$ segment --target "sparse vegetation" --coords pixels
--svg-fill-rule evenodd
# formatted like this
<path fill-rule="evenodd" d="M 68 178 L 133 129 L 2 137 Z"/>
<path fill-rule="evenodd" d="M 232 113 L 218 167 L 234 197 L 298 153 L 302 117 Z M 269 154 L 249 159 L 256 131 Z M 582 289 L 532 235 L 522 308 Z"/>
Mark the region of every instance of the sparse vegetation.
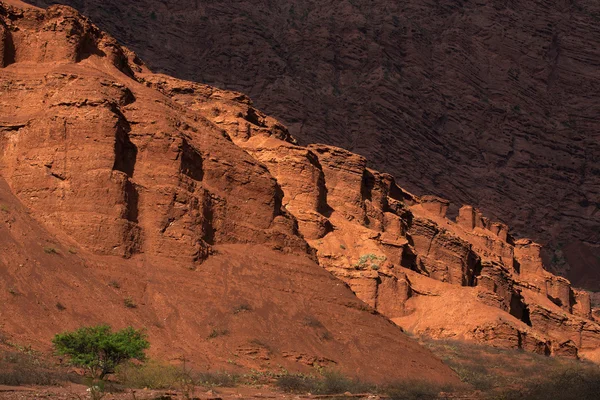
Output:
<path fill-rule="evenodd" d="M 517 350 L 503 349 L 457 341 L 446 341 L 424 340 L 424 344 L 457 373 L 462 381 L 483 392 L 487 399 L 507 400 L 526 399 L 542 399 L 565 400 L 594 398 L 600 390 L 600 367 L 590 363 L 556 357 L 550 357 Z"/>
<path fill-rule="evenodd" d="M 181 375 L 181 371 L 175 366 L 162 364 L 155 361 L 150 361 L 141 365 L 137 365 L 129 362 L 117 367 L 116 376 L 119 382 L 128 387 L 137 388 L 160 389 L 170 389 L 174 388 Z"/>
<path fill-rule="evenodd" d="M 406 380 L 408 381 L 398 382 L 385 386 L 379 390 L 387 396 L 389 400 L 423 400 L 444 399 L 449 398 L 440 396 L 441 393 L 448 392 L 450 393 L 457 392 L 457 388 L 441 386 L 431 382 L 414 380 Z"/>
<path fill-rule="evenodd" d="M 375 270 L 378 270 L 380 266 L 380 263 L 384 262 L 387 258 L 386 256 L 379 256 L 370 252 L 369 254 L 365 254 L 361 256 L 357 262 L 353 266 L 355 269 L 360 270 L 370 267 Z"/>
<path fill-rule="evenodd" d="M 346 250 L 346 246 L 344 244 L 340 244 L 340 249 L 345 250 Z"/>
<path fill-rule="evenodd" d="M 518 400 L 522 399 L 535 400 L 545 400 L 549 399 L 558 400 L 568 400 L 591 399 L 599 398 L 600 390 L 600 370 L 597 365 L 589 365 L 576 367 L 563 365 L 561 368 L 557 368 L 552 371 L 550 375 L 545 376 L 538 381 L 531 381 L 523 388 L 515 388 L 501 391 L 501 394 L 491 398 L 501 400 Z"/>
<path fill-rule="evenodd" d="M 199 385 L 211 387 L 235 387 L 241 379 L 241 376 L 234 374 L 226 372 L 220 371 L 215 372 L 204 372 L 192 375 L 194 378 L 195 382 Z"/>
<path fill-rule="evenodd" d="M 125 307 L 130 308 L 137 308 L 137 305 L 133 299 L 129 296 L 124 299 L 124 303 Z"/>
<path fill-rule="evenodd" d="M 56 248 L 47 246 L 49 247 L 44 247 L 44 252 L 48 254 L 59 254 L 58 250 Z"/>
<path fill-rule="evenodd" d="M 5 212 L 5 213 L 9 212 L 9 208 L 8 206 L 4 204 L 0 204 L 0 211 Z"/>
<path fill-rule="evenodd" d="M 299 393 L 308 393 L 322 395 L 327 395 L 342 394 L 346 392 L 355 393 L 359 393 L 376 392 L 376 387 L 354 379 L 349 378 L 336 371 L 323 371 L 321 378 L 313 375 L 297 374 L 284 374 L 278 377 L 276 381 L 277 386 L 282 390 L 286 392 Z"/>
<path fill-rule="evenodd" d="M 68 251 L 70 254 L 77 254 L 77 250 L 73 248 L 69 248 Z"/>
<path fill-rule="evenodd" d="M 109 286 L 116 289 L 120 289 L 121 287 L 120 283 L 119 282 L 115 280 L 111 280 L 110 282 L 109 280 L 108 286 Z"/>
<path fill-rule="evenodd" d="M 8 291 L 11 295 L 15 296 L 19 295 L 19 293 L 14 287 L 10 287 L 9 286 Z"/>
<path fill-rule="evenodd" d="M 317 319 L 313 316 L 306 316 L 304 319 L 304 325 L 313 328 L 324 328 L 323 324 Z"/>
<path fill-rule="evenodd" d="M 134 388 L 163 389 L 176 389 L 180 390 L 185 394 L 191 395 L 195 391 L 195 386 L 216 387 L 232 387 L 236 386 L 242 377 L 238 375 L 220 371 L 216 372 L 205 372 L 197 373 L 192 371 L 185 366 L 185 363 L 180 366 L 163 364 L 155 361 L 150 361 L 141 365 L 137 365 L 132 363 L 125 363 L 117 369 L 116 377 L 121 384 L 127 387 Z"/>
<path fill-rule="evenodd" d="M 244 302 L 242 303 L 237 305 L 233 308 L 233 312 L 234 314 L 238 314 L 243 312 L 252 311 L 252 308 L 248 303 Z"/>
<path fill-rule="evenodd" d="M 57 385 L 69 381 L 80 382 L 79 376 L 74 374 L 69 374 L 63 370 L 51 365 L 31 352 L 26 352 L 16 351 L 14 352 L 6 352 L 0 353 L 0 385 L 9 385 L 13 386 L 26 385 Z"/>
<path fill-rule="evenodd" d="M 214 328 L 211 332 L 208 337 L 210 339 L 216 338 L 221 336 L 225 336 L 229 334 L 229 330 L 228 329 L 218 328 Z"/>

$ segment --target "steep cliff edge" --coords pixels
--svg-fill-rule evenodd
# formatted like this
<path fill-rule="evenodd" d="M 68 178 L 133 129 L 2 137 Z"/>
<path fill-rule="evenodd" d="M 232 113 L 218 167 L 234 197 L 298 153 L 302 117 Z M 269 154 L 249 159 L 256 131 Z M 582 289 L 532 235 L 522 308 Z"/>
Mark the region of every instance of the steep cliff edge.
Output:
<path fill-rule="evenodd" d="M 153 69 L 178 77 L 245 92 L 257 101 L 257 106 L 282 121 L 303 144 L 321 142 L 351 150 L 368 158 L 370 166 L 398 177 L 407 189 L 418 194 L 434 194 L 450 199 L 453 204 L 477 204 L 486 214 L 509 225 L 517 236 L 530 237 L 545 245 L 543 254 L 547 263 L 580 286 L 600 290 L 600 146 L 598 108 L 600 50 L 600 5 L 594 0 L 555 1 L 483 2 L 413 0 L 399 3 L 380 0 L 225 1 L 203 2 L 189 0 L 128 2 L 113 0 L 30 0 L 36 5 L 67 4 L 94 18 L 102 27 L 139 53 Z"/>

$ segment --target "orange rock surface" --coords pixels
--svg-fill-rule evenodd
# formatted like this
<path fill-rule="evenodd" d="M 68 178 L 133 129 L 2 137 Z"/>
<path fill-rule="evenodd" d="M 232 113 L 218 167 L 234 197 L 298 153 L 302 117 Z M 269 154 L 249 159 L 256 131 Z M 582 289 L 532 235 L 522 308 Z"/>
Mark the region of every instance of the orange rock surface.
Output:
<path fill-rule="evenodd" d="M 600 291 L 600 107 L 597 101 L 600 59 L 600 3 L 595 0 L 560 1 L 462 2 L 413 0 L 396 3 L 384 0 L 240 1 L 205 2 L 194 0 L 163 1 L 77 0 L 28 0 L 39 7 L 57 3 L 74 6 L 135 51 L 156 71 L 249 94 L 261 109 L 285 123 L 302 144 L 320 142 L 348 149 L 369 159 L 369 166 L 395 175 L 406 189 L 417 194 L 435 194 L 451 200 L 454 205 L 472 204 L 514 229 L 514 234 L 544 244 L 544 260 L 579 286 Z"/>
<path fill-rule="evenodd" d="M 103 321 L 117 327 L 131 325 L 148 329 L 152 357 L 174 361 L 184 356 L 197 369 L 313 371 L 317 367 L 333 368 L 351 376 L 381 382 L 425 376 L 433 381 L 452 383 L 459 380 L 452 371 L 383 316 L 370 312 L 348 287 L 321 268 L 306 241 L 299 235 L 295 218 L 282 205 L 284 194 L 275 178 L 264 165 L 233 141 L 230 135 L 207 117 L 217 118 L 220 99 L 227 99 L 247 112 L 239 118 L 249 125 L 260 122 L 244 96 L 205 87 L 203 94 L 216 100 L 205 114 L 180 104 L 159 85 L 163 78 L 151 74 L 135 56 L 72 9 L 59 6 L 44 11 L 16 8 L 0 2 L 1 51 L 0 86 L 0 311 L 2 340 L 50 351 L 50 340 L 57 332 Z"/>
<path fill-rule="evenodd" d="M 439 382 L 456 382 L 456 375 L 398 328 L 438 338 L 452 337 L 547 354 L 595 358 L 600 342 L 600 326 L 593 321 L 589 295 L 572 289 L 569 282 L 544 270 L 539 245 L 526 239 L 514 240 L 506 225 L 489 221 L 474 207 L 464 206 L 455 221 L 446 217 L 450 202 L 435 196 L 416 196 L 398 186 L 392 176 L 370 169 L 362 156 L 328 145 L 299 146 L 283 125 L 256 109 L 245 95 L 150 72 L 136 56 L 71 8 L 56 5 L 45 11 L 15 8 L 0 2 L 0 55 L 0 201 L 2 208 L 0 273 L 2 332 L 16 342 L 48 346 L 51 336 L 60 330 L 97 322 L 148 327 L 154 356 L 174 359 L 185 355 L 201 368 L 287 368 L 306 371 L 317 366 L 331 367 L 361 378 L 380 382 L 424 376 Z"/>

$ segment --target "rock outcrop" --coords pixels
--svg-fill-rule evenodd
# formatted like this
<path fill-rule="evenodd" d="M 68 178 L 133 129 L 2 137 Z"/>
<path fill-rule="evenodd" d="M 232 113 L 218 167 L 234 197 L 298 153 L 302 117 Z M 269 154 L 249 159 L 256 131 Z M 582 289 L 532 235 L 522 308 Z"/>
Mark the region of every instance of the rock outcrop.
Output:
<path fill-rule="evenodd" d="M 505 224 L 492 222 L 471 206 L 462 207 L 455 221 L 446 217 L 451 203 L 437 196 L 416 196 L 398 186 L 393 176 L 369 168 L 366 158 L 340 148 L 318 144 L 300 147 L 284 126 L 255 108 L 246 95 L 153 73 L 134 55 L 69 7 L 55 6 L 46 11 L 17 9 L 0 3 L 0 18 L 11 55 L 0 70 L 0 172 L 7 183 L 6 198 L 25 207 L 36 221 L 62 244 L 81 250 L 81 263 L 93 265 L 90 272 L 74 267 L 58 275 L 38 271 L 32 278 L 38 288 L 44 285 L 52 288 L 39 295 L 28 292 L 25 279 L 10 259 L 6 263 L 4 282 L 19 282 L 28 300 L 10 303 L 4 318 L 19 320 L 28 306 L 40 312 L 34 304 L 48 304 L 60 282 L 74 273 L 77 288 L 106 271 L 126 275 L 142 304 L 136 322 L 158 324 L 153 334 L 164 353 L 195 351 L 194 342 L 187 339 L 181 349 L 170 348 L 168 340 L 181 341 L 184 334 L 198 335 L 205 321 L 222 333 L 231 325 L 240 336 L 249 329 L 260 337 L 278 338 L 273 361 L 295 366 L 338 366 L 345 371 L 357 371 L 382 382 L 391 368 L 401 378 L 414 373 L 397 367 L 398 359 L 419 365 L 414 374 L 431 367 L 438 381 L 454 381 L 452 373 L 402 334 L 389 320 L 406 330 L 439 338 L 458 338 L 546 354 L 594 357 L 600 345 L 600 326 L 591 319 L 590 297 L 544 269 L 539 245 L 526 239 L 514 240 Z M 204 341 L 196 359 L 211 365 L 223 364 L 222 351 L 245 345 L 252 338 L 235 336 L 216 350 Z M 229 314 L 231 306 L 249 297 L 259 317 L 245 326 Z M 22 323 L 11 334 L 50 337 L 58 319 L 43 329 Z M 314 336 L 307 336 L 299 321 L 314 312 L 324 322 Z M 91 301 L 106 300 L 110 294 L 93 282 L 91 294 L 79 289 L 71 294 Z M 104 317 L 87 306 L 68 315 L 70 324 Z M 369 337 L 370 363 L 361 358 Z M 207 310 L 200 311 L 199 297 L 210 299 Z M 329 344 L 325 330 L 341 339 Z M 269 368 L 255 361 L 245 360 L 247 366 Z M 286 326 L 272 323 L 281 314 Z M 73 262 L 75 256 L 69 253 L 64 262 Z M 108 316 L 123 324 L 124 317 Z M 10 232 L 11 243 L 19 240 Z"/>
<path fill-rule="evenodd" d="M 448 2 L 417 0 L 393 3 L 384 0 L 310 1 L 197 2 L 193 0 L 128 2 L 113 0 L 28 0 L 36 5 L 67 4 L 79 9 L 141 55 L 152 68 L 179 77 L 248 93 L 260 108 L 283 121 L 303 144 L 322 142 L 351 150 L 367 158 L 371 166 L 396 176 L 407 189 L 419 194 L 433 193 L 451 200 L 453 204 L 472 204 L 511 226 L 515 233 L 545 244 L 545 261 L 580 286 L 600 290 L 600 171 L 598 84 L 600 32 L 597 28 L 600 6 L 597 1 Z"/>
<path fill-rule="evenodd" d="M 3 61 L 0 70 L 0 309 L 2 341 L 50 352 L 51 337 L 62 330 L 106 322 L 117 328 L 130 325 L 148 330 L 152 356 L 168 362 L 185 357 L 195 369 L 246 371 L 285 369 L 310 372 L 317 368 L 332 368 L 373 382 L 421 378 L 442 383 L 459 382 L 450 369 L 383 316 L 366 311 L 352 291 L 319 266 L 310 247 L 298 231 L 296 219 L 282 204 L 284 191 L 266 166 L 233 141 L 231 136 L 215 122 L 224 99 L 236 106 L 222 113 L 233 112 L 247 136 L 263 129 L 275 137 L 287 138 L 285 129 L 249 106 L 247 97 L 202 86 L 208 101 L 202 113 L 178 103 L 176 91 L 170 94 L 156 85 L 163 79 L 150 73 L 138 58 L 71 8 L 59 5 L 46 10 L 22 9 L 0 2 Z M 194 84 L 181 82 L 182 94 L 193 92 Z"/>
<path fill-rule="evenodd" d="M 298 219 L 300 232 L 315 251 L 321 265 L 348 284 L 363 301 L 407 330 L 436 337 L 467 339 L 499 346 L 519 348 L 544 354 L 578 357 L 579 353 L 594 359 L 600 344 L 600 337 L 593 333 L 600 327 L 591 318 L 591 306 L 588 293 L 573 289 L 569 281 L 544 270 L 540 245 L 528 239 L 514 239 L 505 224 L 490 220 L 472 206 L 461 207 L 455 220 L 447 218 L 450 201 L 434 196 L 417 197 L 398 186 L 392 176 L 370 169 L 363 157 L 342 149 L 325 145 L 298 146 L 287 134 L 282 133 L 280 125 L 257 111 L 248 112 L 251 106 L 209 91 L 207 87 L 166 77 L 158 77 L 145 83 L 162 90 L 187 109 L 203 112 L 212 109 L 207 118 L 228 132 L 233 141 L 265 165 L 281 185 L 284 195 L 281 205 Z M 247 118 L 247 114 L 258 115 L 254 122 Z"/>

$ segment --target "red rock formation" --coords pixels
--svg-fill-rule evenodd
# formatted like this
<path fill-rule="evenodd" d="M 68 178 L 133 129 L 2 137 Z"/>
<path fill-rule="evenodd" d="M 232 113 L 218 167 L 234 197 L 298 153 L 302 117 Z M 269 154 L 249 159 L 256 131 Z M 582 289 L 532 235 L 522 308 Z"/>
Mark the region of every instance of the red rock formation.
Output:
<path fill-rule="evenodd" d="M 60 5 L 44 11 L 14 8 L 0 1 L 0 22 L 4 56 L 0 71 L 0 308 L 2 337 L 49 352 L 50 339 L 57 332 L 89 324 L 109 323 L 119 328 L 126 325 L 148 328 L 152 356 L 170 360 L 185 356 L 198 369 L 273 369 L 282 367 L 308 372 L 317 367 L 337 368 L 347 374 L 378 382 L 426 376 L 428 380 L 451 383 L 459 381 L 452 371 L 385 318 L 367 311 L 355 294 L 316 264 L 306 241 L 298 233 L 296 219 L 283 207 L 281 186 L 265 166 L 233 141 L 262 129 L 274 137 L 286 138 L 287 131 L 251 107 L 243 95 L 202 86 L 206 110 L 196 110 L 178 103 L 177 98 L 201 86 L 152 75 L 134 55 L 73 10 Z M 242 129 L 231 136 L 207 117 L 217 120 L 225 103 L 222 116 L 232 113 Z M 319 210 L 318 189 L 325 187 L 316 173 L 306 196 L 297 199 L 311 202 Z M 169 94 L 160 84 L 163 80 L 181 85 Z M 307 326 L 305 319 L 319 320 L 318 326 Z"/>
<path fill-rule="evenodd" d="M 367 376 L 380 381 L 407 345 L 411 351 L 401 359 L 424 357 L 418 368 L 439 368 L 439 364 L 380 317 L 370 314 L 368 305 L 408 331 L 438 337 L 452 337 L 549 354 L 594 357 L 600 345 L 600 326 L 589 318 L 589 297 L 572 290 L 568 281 L 545 272 L 539 245 L 526 239 L 514 241 L 503 224 L 490 221 L 473 208 L 463 207 L 456 222 L 446 217 L 449 201 L 433 196 L 418 197 L 399 187 L 392 176 L 368 168 L 364 157 L 327 145 L 298 146 L 282 124 L 255 109 L 245 95 L 150 73 L 135 56 L 70 8 L 54 7 L 46 12 L 1 7 L 0 12 L 8 41 L 14 44 L 14 61 L 0 71 L 0 91 L 12 102 L 0 102 L 0 169 L 12 192 L 44 226 L 62 241 L 76 245 L 97 268 L 144 270 L 144 278 L 135 284 L 136 295 L 172 324 L 167 335 L 154 334 L 165 354 L 173 355 L 164 337 L 182 341 L 182 332 L 195 335 L 207 319 L 218 325 L 219 318 L 235 327 L 243 327 L 223 310 L 242 293 L 266 310 L 250 329 L 280 339 L 277 361 L 293 364 L 337 363 L 344 371 L 374 369 Z M 312 310 L 338 331 L 346 344 L 369 337 L 375 345 L 372 363 L 359 366 L 362 344 L 336 359 L 337 346 L 303 339 L 294 318 Z M 207 289 L 198 289 L 192 274 L 181 283 L 176 272 L 196 270 Z M 323 267 L 348 284 L 365 305 L 336 280 L 321 270 L 310 260 L 317 260 Z M 293 331 L 266 323 L 270 316 L 282 314 Z M 60 276 L 42 274 L 35 284 L 55 287 Z M 26 334 L 46 341 L 57 325 L 51 324 L 37 335 L 29 327 Z M 211 364 L 222 354 L 203 344 L 203 357 Z M 197 316 L 198 296 L 211 299 L 210 307 Z M 9 307 L 10 318 L 18 317 L 31 302 Z M 43 43 L 51 49 L 45 53 L 26 49 L 30 42 Z M 109 296 L 99 288 L 97 298 L 83 292 L 72 294 L 99 301 Z M 454 379 L 440 366 L 438 380 Z M 183 285 L 173 298 L 167 296 L 172 285 Z M 70 325 L 83 320 L 70 313 Z M 370 326 L 359 334 L 351 326 Z M 182 351 L 193 352 L 195 347 L 188 342 Z M 154 321 L 142 314 L 136 322 Z M 99 314 L 87 309 L 93 322 Z M 80 271 L 75 275 L 83 281 L 87 275 Z M 8 280 L 20 276 L 12 269 Z M 267 307 L 265 296 L 276 305 Z M 109 317 L 122 324 L 123 318 Z"/>
<path fill-rule="evenodd" d="M 368 158 L 372 166 L 396 176 L 408 190 L 420 193 L 434 193 L 459 203 L 475 204 L 488 215 L 508 223 L 517 233 L 549 245 L 544 257 L 579 285 L 600 288 L 600 187 L 598 168 L 600 149 L 597 91 L 600 39 L 597 23 L 600 7 L 597 1 L 440 2 L 413 0 L 409 2 L 369 1 L 306 1 L 200 2 L 191 0 L 128 2 L 113 0 L 29 0 L 34 4 L 46 6 L 57 2 L 73 6 L 86 13 L 148 61 L 151 67 L 175 76 L 247 92 L 262 109 L 282 120 L 302 143 L 322 142 L 348 149 Z M 565 255 L 564 248 L 578 247 Z"/>

